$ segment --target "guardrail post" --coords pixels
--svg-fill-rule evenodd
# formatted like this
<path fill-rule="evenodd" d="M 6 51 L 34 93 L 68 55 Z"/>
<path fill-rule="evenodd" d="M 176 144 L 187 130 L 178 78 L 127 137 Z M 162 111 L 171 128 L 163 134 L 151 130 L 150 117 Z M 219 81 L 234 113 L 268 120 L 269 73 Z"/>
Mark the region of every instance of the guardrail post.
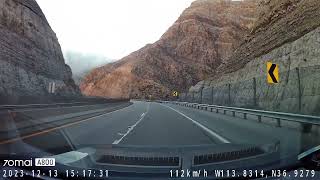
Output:
<path fill-rule="evenodd" d="M 234 118 L 235 116 L 235 111 L 232 111 L 232 114 Z"/>
<path fill-rule="evenodd" d="M 277 127 L 281 127 L 281 122 L 280 118 L 276 118 L 277 123 Z"/>
<path fill-rule="evenodd" d="M 217 113 L 219 113 L 219 109 L 217 107 L 216 112 Z"/>
<path fill-rule="evenodd" d="M 244 113 L 243 116 L 244 119 L 247 119 L 247 113 Z"/>
<path fill-rule="evenodd" d="M 256 116 L 258 117 L 258 122 L 262 123 L 260 122 L 262 122 L 261 118 L 262 120 L 262 116 L 260 115 Z"/>
<path fill-rule="evenodd" d="M 311 124 L 303 123 L 302 125 L 301 123 L 301 128 L 303 129 L 301 129 L 303 133 L 310 133 L 312 129 L 312 125 Z"/>
<path fill-rule="evenodd" d="M 226 114 L 226 110 L 224 110 L 224 114 Z"/>

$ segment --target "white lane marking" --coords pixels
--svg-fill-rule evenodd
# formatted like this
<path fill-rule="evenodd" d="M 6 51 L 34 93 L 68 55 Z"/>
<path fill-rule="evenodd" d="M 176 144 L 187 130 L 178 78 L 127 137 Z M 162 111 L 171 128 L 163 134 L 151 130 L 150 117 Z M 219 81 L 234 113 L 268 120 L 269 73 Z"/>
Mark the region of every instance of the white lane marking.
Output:
<path fill-rule="evenodd" d="M 146 112 L 141 114 L 140 119 L 133 125 L 128 127 L 128 131 L 118 140 L 116 140 L 111 144 L 115 144 L 115 145 L 120 143 L 127 135 L 129 135 L 130 132 L 133 131 L 134 128 L 143 120 L 145 116 L 148 112 L 150 107 L 150 104 L 148 104 L 147 110 Z"/>
<path fill-rule="evenodd" d="M 123 135 L 119 140 L 115 140 L 112 144 L 118 144 L 132 131 L 143 119 L 145 115 L 145 113 L 143 113 L 138 121 L 133 125 L 129 128 L 128 127 L 128 131 L 124 134 Z"/>
<path fill-rule="evenodd" d="M 205 131 L 212 136 L 213 136 L 219 140 L 224 143 L 231 143 L 230 141 L 223 137 L 218 134 L 210 129 L 206 127 L 200 123 L 196 121 L 179 111 L 171 107 L 164 105 L 160 104 L 160 105 L 168 108 L 178 113 L 191 121 L 196 125 Z"/>

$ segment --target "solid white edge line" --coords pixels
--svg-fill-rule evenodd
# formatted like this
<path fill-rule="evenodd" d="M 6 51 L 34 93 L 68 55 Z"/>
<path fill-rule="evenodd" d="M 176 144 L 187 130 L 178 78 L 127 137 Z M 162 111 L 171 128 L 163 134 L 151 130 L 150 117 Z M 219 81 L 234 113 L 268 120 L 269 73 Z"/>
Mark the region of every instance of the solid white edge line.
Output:
<path fill-rule="evenodd" d="M 216 138 L 222 142 L 225 143 L 231 143 L 230 141 L 223 137 L 218 134 L 210 129 L 206 127 L 200 123 L 196 121 L 179 111 L 171 107 L 164 105 L 160 104 L 160 105 L 168 108 L 178 113 L 191 121 L 196 125 L 212 136 Z"/>

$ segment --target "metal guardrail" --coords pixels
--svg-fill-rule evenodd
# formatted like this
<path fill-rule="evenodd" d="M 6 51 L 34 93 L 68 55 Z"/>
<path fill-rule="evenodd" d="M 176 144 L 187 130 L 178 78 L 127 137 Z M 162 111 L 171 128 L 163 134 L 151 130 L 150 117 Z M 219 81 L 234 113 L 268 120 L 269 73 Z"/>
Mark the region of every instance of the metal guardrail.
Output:
<path fill-rule="evenodd" d="M 63 103 L 59 103 L 41 104 L 30 104 L 12 105 L 0 105 L 0 110 L 7 110 L 16 109 L 33 108 L 43 108 L 58 107 L 63 106 L 70 107 L 68 106 L 86 105 L 103 104 L 108 103 L 121 102 L 126 100 L 108 99 L 104 99 L 107 101 L 95 102 L 93 103 L 89 101 L 75 102 Z M 89 100 L 90 98 L 90 97 L 88 98 Z M 91 99 L 95 99 L 93 98 L 92 98 Z"/>
<path fill-rule="evenodd" d="M 74 102 L 72 103 L 62 103 L 46 104 L 33 104 L 17 105 L 0 105 L 0 110 L 16 109 L 29 108 L 50 107 L 60 106 L 71 105 L 75 105 L 84 104 L 87 102 Z"/>
<path fill-rule="evenodd" d="M 302 123 L 303 124 L 320 125 L 320 118 L 319 116 L 315 116 L 296 114 L 290 113 L 278 112 L 259 110 L 241 108 L 213 105 L 204 104 L 192 103 L 185 102 L 169 101 L 160 101 L 163 103 L 169 103 L 178 105 L 182 106 L 195 108 L 201 110 L 205 110 L 213 112 L 215 110 L 216 113 L 220 113 L 220 111 L 224 113 L 222 114 L 227 114 L 227 112 L 231 112 L 233 117 L 235 117 L 236 113 L 241 114 L 243 115 L 243 119 L 247 119 L 247 115 L 252 115 L 257 116 L 259 122 L 261 122 L 263 117 L 271 118 L 276 120 L 277 122 L 277 126 L 281 128 L 281 122 L 282 120 L 292 122 Z"/>

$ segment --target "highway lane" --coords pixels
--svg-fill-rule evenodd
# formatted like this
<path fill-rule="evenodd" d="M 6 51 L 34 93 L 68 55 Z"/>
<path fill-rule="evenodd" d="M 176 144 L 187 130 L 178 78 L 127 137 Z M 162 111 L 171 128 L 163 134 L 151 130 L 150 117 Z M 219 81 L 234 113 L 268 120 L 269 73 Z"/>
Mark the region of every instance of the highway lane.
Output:
<path fill-rule="evenodd" d="M 174 105 L 161 104 L 152 102 L 134 102 L 134 104 L 125 108 L 96 117 L 80 123 L 56 129 L 56 130 L 9 144 L 15 151 L 22 151 L 25 144 L 30 144 L 35 147 L 48 150 L 57 147 L 67 147 L 72 150 L 82 145 L 116 144 L 129 145 L 158 146 L 169 145 L 189 145 L 212 144 L 231 143 L 246 144 L 256 144 L 269 143 L 280 140 L 284 150 L 294 152 L 298 151 L 301 135 L 298 131 L 290 129 L 277 128 L 270 125 L 263 124 L 248 120 L 241 119 L 205 111 Z"/>
<path fill-rule="evenodd" d="M 84 145 L 115 144 L 138 145 L 185 145 L 208 144 L 217 143 L 215 140 L 208 136 L 199 128 L 179 114 L 171 110 L 156 103 L 136 102 L 134 104 L 125 108 L 112 112 L 106 114 L 71 126 L 63 127 L 47 133 L 45 133 L 28 138 L 21 141 L 17 141 L 9 144 L 16 153 L 23 152 L 25 144 L 29 144 L 36 148 L 48 150 L 54 149 L 53 153 L 57 147 L 67 147 L 68 150 L 77 149 L 78 146 Z"/>
<path fill-rule="evenodd" d="M 69 142 L 71 142 L 74 147 L 85 144 L 113 144 L 136 145 L 185 145 L 208 144 L 214 143 L 215 142 L 200 129 L 180 115 L 156 103 L 135 102 L 134 104 L 126 108 L 119 110 L 80 124 L 61 129 L 65 137 L 67 137 Z M 35 139 L 31 140 L 33 144 L 36 142 L 41 142 Z M 42 142 L 46 141 L 47 138 L 43 138 Z"/>
<path fill-rule="evenodd" d="M 135 104 L 130 106 L 98 116 L 94 118 L 90 118 L 83 122 L 77 124 L 73 124 L 70 126 L 62 127 L 53 131 L 29 138 L 19 142 L 11 143 L 8 145 L 23 147 L 23 143 L 32 145 L 38 149 L 32 149 L 33 151 L 37 151 L 39 149 L 50 150 L 50 152 L 56 152 L 56 148 L 62 148 L 61 152 L 76 149 L 76 145 L 91 144 L 97 145 L 102 144 L 112 144 L 116 140 L 120 138 L 119 132 L 120 133 L 127 130 L 129 126 L 135 123 L 147 109 L 147 104 Z M 17 151 L 23 151 L 22 148 L 16 148 L 12 147 Z"/>
<path fill-rule="evenodd" d="M 120 144 L 133 145 L 157 146 L 186 145 L 215 144 L 222 143 L 218 140 L 205 134 L 202 129 L 201 129 L 194 124 L 183 116 L 157 103 L 151 103 L 148 111 L 144 118 L 127 137 L 126 136 Z"/>
<path fill-rule="evenodd" d="M 276 127 L 276 125 L 271 123 L 269 124 L 260 123 L 256 121 L 252 120 L 245 120 L 242 118 L 237 117 L 233 117 L 230 115 L 218 114 L 213 112 L 205 111 L 187 107 L 167 104 L 162 106 L 170 107 L 183 114 L 191 118 L 196 119 L 199 123 L 220 135 L 221 136 L 230 141 L 230 143 L 239 144 L 264 144 L 273 143 L 279 141 L 281 153 L 284 155 L 293 154 L 299 154 L 303 141 L 303 134 L 296 129 L 284 128 Z M 267 120 L 271 122 L 271 119 Z"/>

